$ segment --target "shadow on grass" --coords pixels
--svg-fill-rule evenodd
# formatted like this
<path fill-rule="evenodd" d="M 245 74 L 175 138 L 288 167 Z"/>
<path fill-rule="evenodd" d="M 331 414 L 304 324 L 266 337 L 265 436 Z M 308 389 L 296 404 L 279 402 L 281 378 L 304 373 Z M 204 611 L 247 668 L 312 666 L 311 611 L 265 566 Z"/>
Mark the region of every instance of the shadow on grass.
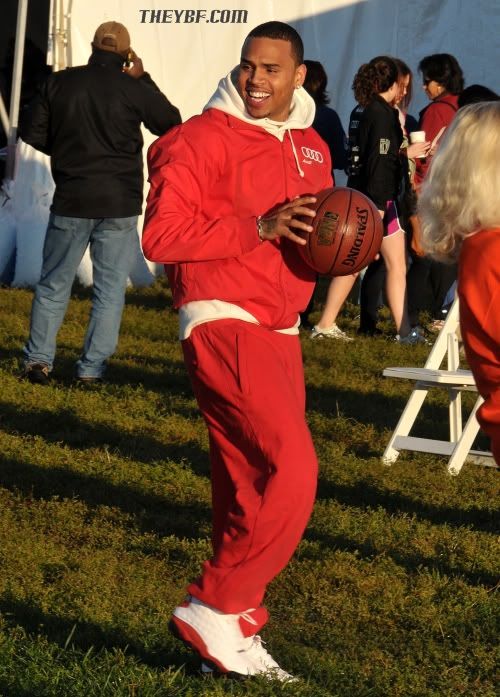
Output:
<path fill-rule="evenodd" d="M 115 507 L 135 517 L 134 524 L 140 532 L 152 532 L 161 536 L 171 535 L 192 539 L 205 537 L 211 523 L 211 513 L 209 507 L 198 502 L 182 503 L 173 503 L 165 497 L 143 491 L 135 487 L 112 483 L 100 477 L 78 473 L 59 467 L 44 468 L 0 455 L 0 486 L 15 492 L 19 492 L 28 498 L 35 499 L 48 499 L 53 497 L 72 498 L 82 501 L 90 507 L 104 506 Z"/>
<path fill-rule="evenodd" d="M 70 618 L 65 618 L 44 611 L 33 603 L 3 596 L 0 600 L 0 611 L 6 618 L 11 627 L 22 626 L 28 634 L 45 636 L 49 641 L 65 649 L 69 647 L 86 653 L 92 647 L 98 652 L 103 650 L 110 651 L 119 647 L 126 655 L 131 655 L 152 668 L 179 667 L 185 666 L 187 674 L 199 674 L 200 661 L 195 655 L 184 654 L 169 647 L 167 642 L 158 642 L 149 649 L 121 629 L 112 627 L 104 628 L 96 623 Z M 165 636 L 168 630 L 165 626 Z"/>
<path fill-rule="evenodd" d="M 476 507 L 472 507 L 465 509 L 430 504 L 403 494 L 399 492 L 385 491 L 378 488 L 365 479 L 352 485 L 333 483 L 321 478 L 318 484 L 318 491 L 317 498 L 327 500 L 332 499 L 340 503 L 364 509 L 369 508 L 375 509 L 381 507 L 390 514 L 414 514 L 420 519 L 424 519 L 436 524 L 445 524 L 457 527 L 469 526 L 477 530 L 495 533 L 498 529 L 498 515 L 493 508 L 487 510 Z"/>
<path fill-rule="evenodd" d="M 144 362 L 138 366 L 137 362 L 140 356 L 129 357 L 118 355 L 110 359 L 105 376 L 106 383 L 113 385 L 128 385 L 135 387 L 142 385 L 145 389 L 155 392 L 192 397 L 192 392 L 190 382 L 182 360 L 176 361 L 169 358 L 144 358 Z M 76 351 L 73 357 L 61 354 L 61 350 L 56 357 L 52 379 L 54 383 L 65 387 L 69 387 L 75 384 L 75 365 L 79 355 Z M 62 342 L 58 348 L 69 352 L 73 351 L 72 347 L 66 347 Z M 134 365 L 123 362 L 134 360 Z"/>
<path fill-rule="evenodd" d="M 380 432 L 394 430 L 408 401 L 409 395 L 389 395 L 375 389 L 367 393 L 354 390 L 340 390 L 320 388 L 308 388 L 308 410 L 310 414 L 315 413 L 330 418 L 337 416 L 343 420 L 352 423 L 351 433 L 346 436 L 345 429 L 340 434 L 339 440 L 350 440 L 347 450 L 360 458 L 381 457 L 387 443 L 380 436 Z M 430 395 L 426 400 L 410 432 L 412 436 L 448 441 L 449 437 L 448 402 L 443 390 L 431 390 Z M 464 394 L 463 419 L 464 425 L 469 415 L 477 394 Z M 489 440 L 480 430 L 473 445 L 475 449 L 487 451 L 490 449 Z M 372 427 L 378 431 L 371 439 L 372 443 L 367 443 L 364 434 L 366 427 Z M 330 426 L 331 432 L 328 439 L 335 441 L 336 436 L 335 429 Z M 358 428 L 362 439 L 358 443 L 357 432 Z M 320 438 L 325 434 L 319 433 Z"/>
<path fill-rule="evenodd" d="M 0 690 L 4 690 L 0 694 L 10 695 L 8 697 L 33 697 L 33 692 L 30 690 L 28 691 L 22 688 L 16 687 L 18 686 L 13 686 L 11 682 L 7 683 L 0 677 Z"/>
<path fill-rule="evenodd" d="M 134 386 L 141 385 L 147 390 L 190 398 L 193 396 L 190 382 L 183 361 L 176 362 L 169 359 L 148 359 L 139 367 L 120 364 L 118 360 L 111 363 L 106 379 L 113 384 Z M 149 366 L 156 367 L 156 370 L 148 370 Z M 159 368 L 161 372 L 157 373 Z"/>
<path fill-rule="evenodd" d="M 368 393 L 351 390 L 328 388 L 308 387 L 308 409 L 327 416 L 338 415 L 346 419 L 351 419 L 365 426 L 369 424 L 380 430 L 391 429 L 395 428 L 410 395 L 389 395 L 374 389 Z M 431 437 L 447 438 L 446 429 L 448 414 L 446 405 L 426 400 L 415 425 L 415 433 L 423 431 Z"/>
<path fill-rule="evenodd" d="M 456 577 L 465 580 L 469 585 L 477 586 L 494 587 L 498 582 L 498 576 L 486 571 L 472 571 L 468 568 L 463 568 L 458 564 L 454 566 L 445 561 L 440 560 L 435 556 L 427 556 L 420 554 L 404 553 L 394 549 L 389 551 L 383 550 L 382 555 L 390 558 L 399 566 L 403 568 L 410 574 L 416 574 L 421 567 L 431 571 L 436 571 L 440 574 L 452 578 Z M 331 535 L 313 530 L 306 531 L 305 539 L 318 542 L 331 551 L 336 550 L 358 554 L 363 558 L 370 561 L 381 556 L 381 551 L 368 542 L 359 543 L 341 535 Z M 301 550 L 301 558 L 308 558 L 309 554 L 307 550 Z M 310 559 L 317 559 L 317 552 L 311 552 Z"/>
<path fill-rule="evenodd" d="M 187 398 L 192 398 L 192 388 L 183 361 L 174 361 L 169 358 L 145 358 L 141 365 L 137 365 L 138 357 L 119 356 L 111 359 L 105 376 L 106 384 L 119 386 L 128 385 L 135 387 L 141 385 L 144 389 L 161 394 L 166 393 Z M 61 355 L 61 350 L 57 356 L 51 376 L 51 384 L 67 388 L 75 386 L 75 365 L 79 356 L 78 351 L 74 351 L 74 356 Z M 21 379 L 22 367 L 22 355 L 21 350 L 0 348 L 0 366 L 7 372 Z M 65 346 L 62 341 L 59 348 L 69 353 L 73 352 L 73 347 Z M 19 366 L 12 370 L 12 362 L 17 362 Z M 134 361 L 134 365 L 124 363 L 129 360 Z M 26 383 L 20 382 L 20 389 Z"/>
<path fill-rule="evenodd" d="M 120 457 L 146 463 L 166 461 L 171 460 L 175 461 L 186 460 L 190 465 L 194 473 L 201 476 L 209 476 L 208 454 L 194 441 L 189 441 L 165 444 L 151 436 L 138 433 L 125 433 L 109 425 L 84 421 L 70 409 L 55 410 L 30 408 L 20 409 L 9 403 L 0 401 L 0 409 L 2 416 L 2 428 L 6 432 L 42 437 L 48 443 L 62 443 L 69 448 L 84 451 L 89 449 L 106 447 Z"/>
<path fill-rule="evenodd" d="M 22 353 L 20 345 L 19 349 L 15 348 L 9 349 L 4 347 L 0 347 L 0 364 L 6 362 L 5 370 L 8 372 L 10 371 L 10 363 L 14 360 L 19 360 L 19 374 L 21 370 Z"/>

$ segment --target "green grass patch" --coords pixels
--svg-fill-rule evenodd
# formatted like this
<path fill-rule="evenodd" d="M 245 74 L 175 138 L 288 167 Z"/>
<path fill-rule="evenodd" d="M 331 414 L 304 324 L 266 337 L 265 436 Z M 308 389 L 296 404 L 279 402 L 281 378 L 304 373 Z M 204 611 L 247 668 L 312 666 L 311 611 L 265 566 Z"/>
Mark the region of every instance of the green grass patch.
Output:
<path fill-rule="evenodd" d="M 348 345 L 334 341 L 311 342 L 305 333 L 302 338 L 308 396 L 308 419 L 321 464 L 317 500 L 306 534 L 289 566 L 270 586 L 267 599 L 272 618 L 263 633 L 269 649 L 283 667 L 302 678 L 287 687 L 260 679 L 241 682 L 200 677 L 198 660 L 166 631 L 171 612 L 210 550 L 210 491 L 207 435 L 190 388 L 177 339 L 177 318 L 166 283 L 160 279 L 150 289 L 129 289 L 118 351 L 110 362 L 108 383 L 87 390 L 72 380 L 90 306 L 90 291 L 76 286 L 60 333 L 54 380 L 45 387 L 19 380 L 19 358 L 28 331 L 32 292 L 0 288 L 0 693 L 0 697 L 215 697 L 227 695 L 321 697 L 494 697 L 497 693 L 499 607 L 498 472 L 467 464 L 456 479 L 447 475 L 443 458 L 405 453 L 388 469 L 379 459 L 411 391 L 411 384 L 381 377 L 387 365 L 424 365 L 428 346 L 404 347 L 387 338 L 359 339 Z M 436 389 L 421 415 L 415 433 L 447 437 L 447 396 Z M 353 335 L 358 306 L 348 303 L 338 323 Z M 382 326 L 390 332 L 390 318 L 383 312 Z M 473 395 L 465 395 L 465 409 L 472 407 Z M 478 446 L 489 445 L 482 435 Z"/>

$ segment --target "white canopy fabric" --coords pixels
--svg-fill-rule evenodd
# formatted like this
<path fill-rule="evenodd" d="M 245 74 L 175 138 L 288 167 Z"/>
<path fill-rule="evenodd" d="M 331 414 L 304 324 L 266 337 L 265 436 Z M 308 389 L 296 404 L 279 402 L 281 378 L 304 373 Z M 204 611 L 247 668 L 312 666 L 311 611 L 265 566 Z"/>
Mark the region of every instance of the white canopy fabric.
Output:
<path fill-rule="evenodd" d="M 427 104 L 416 73 L 419 60 L 432 53 L 445 52 L 454 54 L 462 66 L 467 84 L 482 83 L 500 92 L 498 69 L 500 62 L 500 2 L 496 0 L 477 0 L 473 3 L 459 0 L 238 0 L 233 3 L 226 0 L 179 0 L 171 10 L 156 0 L 63 0 L 63 16 L 55 14 L 54 21 L 67 43 L 65 53 L 68 66 L 86 63 L 95 29 L 102 22 L 117 19 L 129 28 L 133 48 L 143 60 L 145 68 L 172 102 L 180 108 L 184 120 L 201 111 L 220 79 L 238 62 L 242 42 L 250 30 L 259 23 L 274 20 L 289 22 L 298 30 L 304 41 L 306 58 L 322 61 L 328 75 L 331 106 L 337 110 L 345 126 L 354 103 L 351 86 L 353 77 L 360 64 L 379 54 L 387 54 L 403 58 L 414 71 L 416 93 L 409 111 L 415 115 Z M 151 275 L 139 256 L 134 283 L 149 282 Z M 88 267 L 80 273 L 82 280 L 90 282 Z M 16 180 L 14 189 L 24 188 L 26 183 Z M 23 279 L 17 272 L 15 284 L 23 286 Z M 154 138 L 145 133 L 146 146 Z M 53 4 L 56 10 L 61 6 L 59 0 Z M 0 216 L 0 234 L 3 224 Z"/>

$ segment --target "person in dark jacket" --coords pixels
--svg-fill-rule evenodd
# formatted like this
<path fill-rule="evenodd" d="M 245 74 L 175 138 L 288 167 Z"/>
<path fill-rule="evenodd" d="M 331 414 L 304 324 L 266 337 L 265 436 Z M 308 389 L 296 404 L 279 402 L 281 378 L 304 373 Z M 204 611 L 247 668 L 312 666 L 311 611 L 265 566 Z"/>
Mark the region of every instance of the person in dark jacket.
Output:
<path fill-rule="evenodd" d="M 124 302 L 126 284 L 137 245 L 137 217 L 141 213 L 143 193 L 142 122 L 154 135 L 160 135 L 181 122 L 179 110 L 171 104 L 144 70 L 141 59 L 131 49 L 129 32 L 119 22 L 106 22 L 96 29 L 88 65 L 68 69 L 49 76 L 34 100 L 23 128 L 23 140 L 50 156 L 55 189 L 44 247 L 41 278 L 36 287 L 32 308 L 30 335 L 24 350 L 24 376 L 35 383 L 46 383 L 52 370 L 56 347 L 56 336 L 65 314 L 77 269 L 89 244 L 93 267 L 93 288 L 92 309 L 81 356 L 77 363 L 77 376 L 82 382 L 102 381 L 106 361 L 116 349 Z"/>
<path fill-rule="evenodd" d="M 349 126 L 349 171 L 348 186 L 359 190 L 371 198 L 377 207 L 384 222 L 384 236 L 381 249 L 381 258 L 368 266 L 361 285 L 360 310 L 360 333 L 371 335 L 377 332 L 376 321 L 377 317 L 378 289 L 372 281 L 377 275 L 379 265 L 384 262 L 386 269 L 386 296 L 396 327 L 396 340 L 404 345 L 418 343 L 424 340 L 417 331 L 411 329 L 408 317 L 406 298 L 406 255 L 404 230 L 400 223 L 396 200 L 400 189 L 402 174 L 400 151 L 403 140 L 403 135 L 397 110 L 392 106 L 399 93 L 398 68 L 392 57 L 378 56 L 360 67 L 354 79 L 353 89 L 358 104 L 351 114 Z"/>
<path fill-rule="evenodd" d="M 304 64 L 307 70 L 304 87 L 314 100 L 316 109 L 313 127 L 327 144 L 329 148 L 332 161 L 333 169 L 344 171 L 346 164 L 346 135 L 339 116 L 335 110 L 328 106 L 330 99 L 327 91 L 328 77 L 322 64 L 318 61 L 305 59 Z"/>

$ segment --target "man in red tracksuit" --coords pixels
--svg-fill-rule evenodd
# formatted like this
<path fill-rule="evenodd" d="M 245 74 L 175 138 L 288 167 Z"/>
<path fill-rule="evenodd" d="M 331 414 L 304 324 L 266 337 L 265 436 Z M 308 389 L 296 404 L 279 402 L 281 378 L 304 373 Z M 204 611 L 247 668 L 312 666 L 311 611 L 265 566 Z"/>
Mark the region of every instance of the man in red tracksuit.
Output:
<path fill-rule="evenodd" d="M 159 139 L 151 146 L 148 158 L 151 184 L 143 234 L 143 250 L 148 259 L 166 263 L 175 305 L 179 308 L 180 334 L 185 360 L 195 394 L 209 431 L 213 511 L 213 557 L 204 563 L 201 576 L 188 587 L 188 600 L 174 611 L 170 628 L 202 657 L 204 663 L 222 672 L 245 675 L 266 674 L 288 681 L 290 677 L 265 650 L 257 633 L 268 619 L 262 603 L 267 585 L 289 561 L 301 538 L 311 512 L 316 490 L 317 460 L 305 417 L 305 393 L 297 314 L 306 307 L 314 287 L 315 273 L 303 263 L 297 249 L 311 228 L 313 194 L 332 185 L 329 149 L 311 127 L 315 112 L 314 102 L 302 87 L 305 76 L 302 41 L 293 27 L 276 21 L 256 27 L 245 40 L 239 66 L 223 79 L 203 112 Z"/>

